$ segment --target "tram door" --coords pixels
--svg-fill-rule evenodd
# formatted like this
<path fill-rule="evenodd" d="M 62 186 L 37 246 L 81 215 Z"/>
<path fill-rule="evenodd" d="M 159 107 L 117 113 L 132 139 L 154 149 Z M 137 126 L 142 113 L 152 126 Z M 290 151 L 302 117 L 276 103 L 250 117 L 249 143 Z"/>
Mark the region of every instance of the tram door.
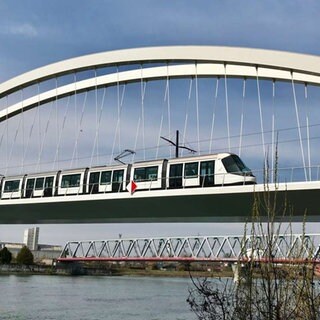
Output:
<path fill-rule="evenodd" d="M 89 182 L 89 194 L 94 194 L 99 192 L 99 186 L 100 172 L 92 172 L 90 173 Z"/>
<path fill-rule="evenodd" d="M 26 184 L 26 188 L 25 197 L 27 198 L 31 198 L 33 196 L 33 192 L 35 183 L 35 179 L 33 177 L 32 179 L 28 179 Z"/>
<path fill-rule="evenodd" d="M 170 164 L 169 179 L 169 188 L 181 188 L 182 186 L 182 180 L 183 164 L 172 164 L 171 166 Z"/>
<path fill-rule="evenodd" d="M 53 195 L 53 185 L 54 177 L 47 177 L 45 178 L 44 193 L 44 197 L 49 197 Z"/>
<path fill-rule="evenodd" d="M 113 170 L 112 185 L 112 192 L 117 192 L 122 191 L 124 176 L 124 170 L 115 170 L 114 172 Z"/>
<path fill-rule="evenodd" d="M 201 187 L 205 187 L 214 186 L 214 161 L 205 161 L 200 163 L 200 185 Z"/>

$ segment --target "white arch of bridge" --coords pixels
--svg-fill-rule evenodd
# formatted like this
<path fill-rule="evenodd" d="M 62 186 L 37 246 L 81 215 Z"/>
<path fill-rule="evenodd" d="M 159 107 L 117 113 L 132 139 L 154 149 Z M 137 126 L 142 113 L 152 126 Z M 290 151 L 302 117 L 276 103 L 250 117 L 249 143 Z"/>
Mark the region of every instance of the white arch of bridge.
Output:
<path fill-rule="evenodd" d="M 167 63 L 166 66 L 158 67 L 140 68 L 128 71 L 123 71 L 75 82 L 39 94 L 7 107 L 0 112 L 0 123 L 16 115 L 54 100 L 100 87 L 132 82 L 184 77 L 197 77 L 216 76 L 254 78 L 298 82 L 320 85 L 320 57 L 310 55 L 268 50 L 230 47 L 186 46 L 174 46 L 172 47 L 156 47 L 120 50 L 88 55 L 62 61 L 33 70 L 0 84 L 0 98 L 34 84 L 60 76 L 81 71 L 103 67 L 133 64 L 144 64 L 158 62 Z M 177 63 L 184 62 L 186 64 L 170 65 L 168 63 Z"/>

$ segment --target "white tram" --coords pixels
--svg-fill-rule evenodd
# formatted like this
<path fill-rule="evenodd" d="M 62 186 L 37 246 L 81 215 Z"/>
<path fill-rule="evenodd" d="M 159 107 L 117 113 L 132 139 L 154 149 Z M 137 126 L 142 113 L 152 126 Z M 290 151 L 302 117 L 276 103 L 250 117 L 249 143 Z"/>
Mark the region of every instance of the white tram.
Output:
<path fill-rule="evenodd" d="M 125 192 L 127 186 L 130 181 L 134 181 L 137 186 L 137 191 L 185 188 L 197 188 L 223 186 L 252 184 L 256 183 L 256 178 L 237 155 L 229 153 L 221 153 L 209 155 L 139 162 L 125 165 L 107 166 L 60 171 L 35 174 L 30 174 L 22 176 L 8 177 L 0 176 L 0 181 L 1 199 L 8 199 L 61 196 L 84 194 L 108 193 Z"/>

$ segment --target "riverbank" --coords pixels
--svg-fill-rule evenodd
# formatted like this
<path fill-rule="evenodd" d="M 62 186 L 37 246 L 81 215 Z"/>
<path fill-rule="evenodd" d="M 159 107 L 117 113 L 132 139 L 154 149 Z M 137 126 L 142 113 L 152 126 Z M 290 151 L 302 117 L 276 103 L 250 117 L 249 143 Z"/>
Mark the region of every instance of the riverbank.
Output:
<path fill-rule="evenodd" d="M 40 265 L 36 264 L 28 266 L 27 265 L 9 264 L 3 264 L 1 265 L 0 266 L 0 275 L 13 274 L 22 274 L 20 275 L 29 274 L 31 275 L 36 274 L 42 274 L 47 275 L 56 274 L 56 269 L 52 266 Z"/>
<path fill-rule="evenodd" d="M 232 277 L 233 275 L 231 268 L 225 268 L 221 270 L 193 270 L 192 268 L 183 270 L 178 270 L 171 268 L 151 269 L 153 268 L 138 268 L 110 265 L 104 265 L 94 266 L 77 263 L 72 263 L 70 264 L 61 264 L 49 266 L 36 264 L 29 266 L 14 264 L 0 265 L 0 275 L 9 275 L 13 274 L 18 275 L 54 275 L 77 276 L 124 276 L 147 277 L 190 277 L 191 274 L 194 277 Z"/>

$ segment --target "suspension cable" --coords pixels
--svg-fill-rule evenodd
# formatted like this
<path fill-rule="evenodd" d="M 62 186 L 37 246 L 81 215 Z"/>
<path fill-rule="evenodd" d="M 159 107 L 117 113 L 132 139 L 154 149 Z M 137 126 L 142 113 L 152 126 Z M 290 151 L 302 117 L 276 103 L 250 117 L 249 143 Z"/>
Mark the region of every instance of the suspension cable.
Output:
<path fill-rule="evenodd" d="M 116 128 L 113 141 L 111 155 L 109 163 L 111 164 L 114 158 L 114 151 L 116 143 L 117 137 L 118 135 L 118 148 L 119 154 L 121 151 L 121 133 L 120 124 L 122 111 L 123 105 L 124 97 L 126 86 L 124 83 L 123 87 L 120 102 L 118 99 L 118 117 L 117 121 Z"/>
<path fill-rule="evenodd" d="M 226 67 L 226 62 L 224 65 L 224 72 L 225 92 L 225 102 L 226 110 L 227 126 L 228 144 L 228 150 L 230 153 L 231 149 L 230 132 L 229 115 L 229 110 L 228 93 L 227 84 Z"/>
<path fill-rule="evenodd" d="M 88 92 L 86 90 L 84 99 L 83 101 L 81 114 L 79 124 L 79 130 L 78 130 L 75 144 L 73 152 L 71 161 L 70 168 L 72 168 L 74 159 L 75 159 L 76 155 L 76 148 L 77 148 L 80 136 L 80 134 L 82 131 L 82 125 L 84 113 L 86 107 L 87 95 Z"/>
<path fill-rule="evenodd" d="M 11 146 L 9 156 L 7 159 L 7 167 L 5 171 L 5 175 L 6 175 L 8 170 L 9 164 L 11 161 L 14 145 L 15 145 L 18 135 L 21 125 L 23 122 L 23 103 L 23 89 L 21 89 L 22 93 L 21 91 L 22 109 L 22 110 L 20 114 L 18 126 L 15 132 L 14 138 Z M 7 128 L 7 144 L 8 142 L 8 126 Z M 7 118 L 6 122 L 8 122 L 8 118 Z M 20 169 L 21 171 L 21 166 Z M 8 117 L 8 113 L 7 116 Z M 23 159 L 23 156 L 22 157 Z"/>
<path fill-rule="evenodd" d="M 275 86 L 275 80 L 273 80 L 272 85 L 272 131 L 271 129 L 272 133 L 271 154 L 271 181 L 274 182 L 276 181 L 277 177 L 274 177 L 275 163 L 275 93 L 276 95 Z"/>
<path fill-rule="evenodd" d="M 59 152 L 61 141 L 62 135 L 65 125 L 67 115 L 69 110 L 70 100 L 70 96 L 68 96 L 67 100 L 66 109 L 64 115 L 62 124 L 61 129 L 60 131 L 59 129 L 58 145 L 57 143 L 56 151 L 53 163 L 53 169 L 54 169 L 56 161 L 58 160 L 59 162 Z M 59 163 L 58 164 L 59 166 Z"/>
<path fill-rule="evenodd" d="M 97 70 L 95 67 L 94 71 L 95 77 L 95 101 L 96 119 L 96 130 L 94 142 L 93 149 L 92 158 L 93 156 L 95 146 L 96 148 L 96 160 L 98 164 L 99 162 L 99 140 L 98 119 L 98 97 L 97 78 Z M 91 157 L 90 168 L 92 165 L 92 159 Z"/>
<path fill-rule="evenodd" d="M 75 156 L 77 160 L 78 157 L 77 142 L 77 138 L 79 129 L 78 124 L 77 106 L 77 75 L 75 70 L 74 75 L 74 100 L 75 116 L 74 114 L 75 122 L 75 143 L 74 147 L 75 151 Z"/>
<path fill-rule="evenodd" d="M 138 149 L 137 148 L 137 144 L 139 133 L 140 127 L 141 117 L 139 116 L 137 127 L 136 132 L 135 139 L 134 150 Z M 132 155 L 132 162 L 134 162 L 136 153 L 135 151 Z"/>
<path fill-rule="evenodd" d="M 4 138 L 5 132 L 5 125 L 3 125 L 2 128 L 2 132 L 0 142 L 0 151 L 1 149 Z"/>
<path fill-rule="evenodd" d="M 308 158 L 309 176 L 309 181 L 311 181 L 311 155 L 310 142 L 310 138 L 309 121 L 309 109 L 308 96 L 308 92 L 307 83 L 305 83 L 305 89 L 304 91 L 305 95 L 306 113 L 306 122 L 307 140 L 307 148 Z"/>
<path fill-rule="evenodd" d="M 171 132 L 171 112 L 170 97 L 170 93 L 169 76 L 169 66 L 167 61 L 167 101 L 168 119 L 168 135 L 170 138 Z M 170 159 L 171 157 L 171 148 L 169 148 L 169 149 Z"/>
<path fill-rule="evenodd" d="M 266 166 L 266 160 L 267 162 L 266 156 L 266 152 L 264 134 L 263 121 L 262 106 L 261 101 L 260 88 L 258 72 L 258 67 L 256 67 L 256 77 L 258 98 L 258 102 L 260 119 L 261 134 L 263 151 L 263 155 L 265 163 L 265 168 Z"/>
<path fill-rule="evenodd" d="M 119 123 L 118 143 L 118 151 L 120 154 L 121 150 L 121 137 L 120 118 L 121 110 L 120 93 L 120 89 L 119 72 L 119 66 L 117 66 L 117 119 L 117 123 Z"/>
<path fill-rule="evenodd" d="M 182 139 L 184 145 L 186 142 L 187 127 L 188 123 L 189 113 L 190 102 L 192 93 L 193 80 L 194 79 L 190 78 L 189 90 L 188 95 L 188 99 L 186 105 L 185 123 L 184 124 L 183 138 Z M 183 154 L 184 150 L 182 147 L 181 152 L 181 157 Z"/>
<path fill-rule="evenodd" d="M 96 147 L 96 150 L 99 146 L 98 143 L 100 126 L 101 122 L 102 114 L 104 103 L 106 92 L 106 87 L 104 87 L 103 92 L 102 101 L 101 99 L 100 109 L 98 115 L 98 120 L 95 137 L 92 152 L 90 164 L 90 167 L 92 167 L 94 155 L 94 151 Z M 97 162 L 99 165 L 99 154 L 97 150 Z"/>
<path fill-rule="evenodd" d="M 47 135 L 48 130 L 51 117 L 51 116 L 53 109 L 53 104 L 51 104 L 51 106 L 49 114 L 46 125 L 45 131 L 42 139 L 40 152 L 39 155 L 38 161 L 36 167 L 36 172 L 38 172 L 38 168 L 40 170 L 41 159 L 44 147 L 44 143 Z"/>
<path fill-rule="evenodd" d="M 243 82 L 242 99 L 241 113 L 240 126 L 239 143 L 239 156 L 241 156 L 242 146 L 242 141 L 243 129 L 244 113 L 244 109 L 246 93 L 246 78 L 244 78 Z"/>
<path fill-rule="evenodd" d="M 25 152 L 23 156 L 24 158 L 24 162 L 25 162 L 27 155 L 29 147 L 29 144 L 31 140 L 32 135 L 36 120 L 37 114 L 37 112 L 34 112 L 34 114 L 33 121 L 32 121 L 29 133 L 26 144 Z"/>
<path fill-rule="evenodd" d="M 7 123 L 7 119 L 5 120 L 6 124 L 1 127 L 3 128 L 0 142 L 0 151 L 1 149 L 4 138 L 6 130 Z M 7 110 L 6 114 L 8 112 Z M 6 158 L 5 160 L 7 160 Z M 3 162 L 5 162 L 4 160 Z"/>
<path fill-rule="evenodd" d="M 166 84 L 165 89 L 164 96 L 162 106 L 162 114 L 160 120 L 159 131 L 157 144 L 156 155 L 156 159 L 158 159 L 159 150 L 161 137 L 162 133 L 163 122 L 164 116 L 166 105 L 165 106 L 167 91 L 167 86 Z"/>
<path fill-rule="evenodd" d="M 59 131 L 60 133 L 59 126 L 59 118 L 58 101 L 58 80 L 56 76 L 55 79 L 55 99 L 56 117 L 56 145 L 58 145 L 59 141 Z M 57 156 L 56 154 L 57 160 L 57 168 L 59 168 L 59 151 L 57 148 Z M 54 170 L 54 167 L 53 168 Z"/>
<path fill-rule="evenodd" d="M 293 74 L 291 71 L 291 79 L 293 94 L 295 110 L 299 136 L 300 146 L 302 158 L 304 170 L 305 178 L 306 182 L 307 180 L 307 175 L 305 161 L 303 146 L 302 140 L 302 136 L 301 131 L 299 114 L 298 110 L 298 106 L 296 96 L 295 88 L 293 78 Z"/>
<path fill-rule="evenodd" d="M 23 87 L 21 90 L 21 100 L 22 104 L 21 108 L 22 124 L 22 155 L 20 173 L 23 173 L 24 167 L 24 150 L 25 146 L 24 139 L 24 100 Z"/>
<path fill-rule="evenodd" d="M 215 120 L 215 115 L 217 107 L 218 90 L 219 86 L 219 77 L 217 77 L 216 80 L 215 92 L 214 101 L 213 109 L 212 114 L 211 130 L 210 133 L 209 151 L 210 154 L 212 151 L 213 134 L 214 130 Z"/>
<path fill-rule="evenodd" d="M 118 128 L 120 125 L 120 90 L 119 71 L 119 67 L 118 64 L 116 69 L 117 71 L 117 83 L 116 87 L 117 93 L 117 118 L 116 129 L 114 134 L 114 138 L 112 148 L 111 156 L 109 161 L 110 165 L 113 160 L 114 156 L 114 151 L 118 133 Z M 118 150 L 119 154 L 121 152 L 120 147 L 121 149 L 120 142 L 120 134 L 119 132 L 118 143 Z"/>
<path fill-rule="evenodd" d="M 141 97 L 141 110 L 142 128 L 142 137 L 143 153 L 143 160 L 146 160 L 145 145 L 145 116 L 144 103 L 146 84 L 147 83 L 143 81 L 143 68 L 142 63 L 140 67 L 141 73 L 140 89 Z"/>
<path fill-rule="evenodd" d="M 20 114 L 18 126 L 16 129 L 13 141 L 11 146 L 10 151 L 8 162 L 8 163 L 11 162 L 12 155 L 14 146 L 16 142 L 19 131 L 21 126 L 22 120 L 21 114 Z M 7 172 L 6 170 L 5 174 L 5 176 Z"/>
<path fill-rule="evenodd" d="M 38 93 L 38 105 L 37 109 L 38 113 L 38 130 L 39 146 L 39 151 L 38 160 L 40 163 L 41 151 L 41 117 L 40 110 L 41 112 L 40 105 L 40 86 L 39 81 L 37 85 Z M 39 169 L 41 169 L 40 166 Z"/>
<path fill-rule="evenodd" d="M 9 163 L 9 141 L 9 132 L 8 115 L 8 95 L 6 95 L 6 126 L 6 165 L 5 176 L 8 169 Z"/>
<path fill-rule="evenodd" d="M 198 88 L 198 81 L 197 66 L 197 62 L 195 65 L 196 74 L 195 81 L 195 91 L 196 105 L 196 109 L 197 125 L 197 129 L 198 147 L 198 152 L 199 156 L 201 154 L 200 145 L 200 127 L 199 110 L 199 105 Z"/>
<path fill-rule="evenodd" d="M 118 138 L 119 136 L 118 141 L 118 147 L 120 153 L 121 151 L 121 118 L 123 106 L 125 93 L 126 89 L 126 84 L 123 84 L 122 94 L 121 95 L 120 106 L 119 123 Z"/>

